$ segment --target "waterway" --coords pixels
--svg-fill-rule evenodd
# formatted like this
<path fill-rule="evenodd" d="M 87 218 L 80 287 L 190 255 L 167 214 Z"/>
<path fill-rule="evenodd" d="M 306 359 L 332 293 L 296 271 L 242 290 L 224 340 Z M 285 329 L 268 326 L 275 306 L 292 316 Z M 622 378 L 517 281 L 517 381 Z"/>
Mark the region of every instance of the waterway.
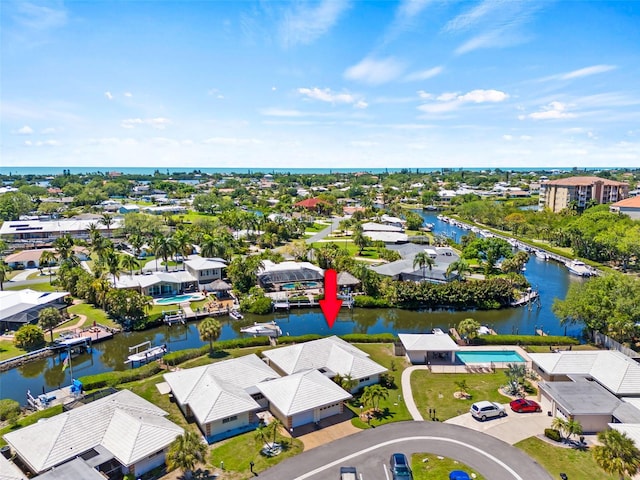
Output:
<path fill-rule="evenodd" d="M 340 335 L 350 333 L 398 333 L 427 332 L 436 327 L 447 329 L 465 318 L 471 317 L 501 333 L 513 333 L 532 334 L 539 328 L 550 334 L 580 335 L 580 327 L 574 326 L 565 329 L 550 309 L 555 298 L 564 298 L 571 282 L 585 281 L 568 273 L 565 266 L 552 261 L 543 261 L 532 255 L 526 266 L 525 274 L 532 286 L 540 294 L 541 306 L 525 307 L 492 311 L 408 311 L 396 309 L 358 309 L 341 311 L 333 328 L 329 330 L 320 309 L 294 310 L 286 314 L 279 313 L 267 316 L 257 316 L 247 315 L 242 322 L 220 319 L 223 327 L 220 339 L 231 339 L 244 335 L 239 332 L 241 326 L 257 321 L 262 322 L 276 320 L 285 335 L 301 335 L 311 333 Z M 129 353 L 128 347 L 148 340 L 154 345 L 166 344 L 171 351 L 202 346 L 197 329 L 197 321 L 185 325 L 164 326 L 141 332 L 121 333 L 113 340 L 95 345 L 92 352 L 74 358 L 70 369 L 62 370 L 61 359 L 56 356 L 32 362 L 0 374 L 0 398 L 11 398 L 25 404 L 26 391 L 30 390 L 35 395 L 45 390 L 49 391 L 70 383 L 72 374 L 74 378 L 112 370 L 122 370 L 132 367 L 124 363 Z M 420 212 L 426 222 L 434 224 L 433 232 L 459 240 L 466 231 L 438 220 L 435 213 Z"/>

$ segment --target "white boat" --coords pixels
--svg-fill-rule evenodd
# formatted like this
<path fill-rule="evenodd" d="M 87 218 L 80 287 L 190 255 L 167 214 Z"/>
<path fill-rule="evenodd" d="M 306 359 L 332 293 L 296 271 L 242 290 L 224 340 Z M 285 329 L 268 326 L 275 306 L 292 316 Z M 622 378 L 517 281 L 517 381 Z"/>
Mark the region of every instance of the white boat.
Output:
<path fill-rule="evenodd" d="M 569 272 L 575 275 L 586 277 L 586 276 L 590 276 L 593 274 L 592 269 L 583 262 L 579 260 L 574 260 L 567 263 L 566 265 Z"/>
<path fill-rule="evenodd" d="M 232 310 L 229 312 L 229 316 L 234 319 L 236 320 L 240 320 L 244 318 L 243 314 L 238 310 Z"/>
<path fill-rule="evenodd" d="M 250 326 L 241 328 L 239 332 L 250 334 L 256 336 L 264 336 L 277 337 L 282 335 L 282 332 L 279 326 L 274 321 L 266 323 L 257 323 L 257 322 Z"/>
<path fill-rule="evenodd" d="M 535 250 L 535 253 L 536 257 L 542 260 L 548 260 L 548 256 L 547 253 L 541 250 Z"/>
<path fill-rule="evenodd" d="M 167 352 L 167 348 L 166 344 L 151 347 L 150 341 L 147 341 L 129 348 L 129 352 L 135 352 L 130 355 L 125 363 L 145 363 L 161 357 Z M 148 347 L 143 349 L 141 349 L 142 347 Z"/>

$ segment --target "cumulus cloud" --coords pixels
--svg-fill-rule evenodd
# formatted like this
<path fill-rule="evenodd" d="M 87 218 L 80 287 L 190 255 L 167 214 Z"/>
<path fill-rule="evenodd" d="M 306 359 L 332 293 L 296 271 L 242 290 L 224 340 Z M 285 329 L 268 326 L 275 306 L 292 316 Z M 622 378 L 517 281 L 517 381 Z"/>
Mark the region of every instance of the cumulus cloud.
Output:
<path fill-rule="evenodd" d="M 536 120 L 559 119 L 572 118 L 576 115 L 567 111 L 567 105 L 561 102 L 553 101 L 547 105 L 542 107 L 540 111 L 532 113 L 528 115 L 520 115 L 519 117 L 520 119 L 529 118 Z"/>
<path fill-rule="evenodd" d="M 167 125 L 171 123 L 169 119 L 162 117 L 157 117 L 155 118 L 149 118 L 145 119 L 139 118 L 134 118 L 126 119 L 122 120 L 121 124 L 121 128 L 132 129 L 140 125 L 147 125 L 152 127 L 156 129 L 165 129 Z"/>
<path fill-rule="evenodd" d="M 417 81 L 421 81 L 429 79 L 434 77 L 442 73 L 444 69 L 442 66 L 437 66 L 432 68 L 424 70 L 411 73 L 407 75 L 403 80 L 407 82 Z"/>
<path fill-rule="evenodd" d="M 12 132 L 19 135 L 30 135 L 34 133 L 33 129 L 28 125 L 24 125 L 24 126 Z"/>
<path fill-rule="evenodd" d="M 417 92 L 422 100 L 435 100 L 430 103 L 423 104 L 418 107 L 419 110 L 429 113 L 440 113 L 447 112 L 458 109 L 462 105 L 471 103 L 475 104 L 488 103 L 499 103 L 508 99 L 509 95 L 502 91 L 491 89 L 486 90 L 482 89 L 476 89 L 463 94 L 456 92 L 445 92 L 436 96 L 423 91 Z"/>
<path fill-rule="evenodd" d="M 113 94 L 109 91 L 106 91 L 104 94 L 105 97 L 109 100 L 113 100 L 114 98 Z"/>
<path fill-rule="evenodd" d="M 284 17 L 279 29 L 280 36 L 282 43 L 285 47 L 295 46 L 299 44 L 310 44 L 319 38 L 327 32 L 335 25 L 342 14 L 349 8 L 350 4 L 349 0 L 322 0 L 320 3 L 311 5 L 309 4 L 295 4 L 285 12 Z"/>
<path fill-rule="evenodd" d="M 392 57 L 383 59 L 365 58 L 357 64 L 350 67 L 345 71 L 344 76 L 346 79 L 359 82 L 370 85 L 378 85 L 390 82 L 401 76 L 405 69 L 405 64 Z"/>
<path fill-rule="evenodd" d="M 337 93 L 328 88 L 322 89 L 315 87 L 313 88 L 298 88 L 297 92 L 301 95 L 307 98 L 324 102 L 335 104 L 351 104 L 358 108 L 365 108 L 369 105 L 364 100 L 355 95 L 348 93 Z"/>

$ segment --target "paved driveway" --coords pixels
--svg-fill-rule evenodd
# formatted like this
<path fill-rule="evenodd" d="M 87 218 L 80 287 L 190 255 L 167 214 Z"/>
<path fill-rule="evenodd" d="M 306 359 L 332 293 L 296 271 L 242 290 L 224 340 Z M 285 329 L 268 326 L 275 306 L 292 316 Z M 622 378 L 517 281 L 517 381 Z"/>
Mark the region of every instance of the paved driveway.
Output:
<path fill-rule="evenodd" d="M 345 465 L 355 466 L 361 475 L 361 480 L 387 480 L 391 478 L 388 468 L 389 456 L 395 452 L 402 452 L 408 455 L 418 452 L 428 452 L 456 459 L 482 474 L 485 478 L 493 480 L 551 480 L 552 478 L 539 464 L 518 449 L 498 439 L 479 432 L 451 424 L 432 422 L 398 422 L 363 431 L 318 447 L 286 460 L 274 467 L 258 474 L 262 480 L 323 480 L 339 477 L 339 467 Z"/>
<path fill-rule="evenodd" d="M 552 420 L 546 413 L 550 406 L 541 401 L 542 412 L 538 413 L 516 413 L 511 411 L 508 403 L 503 404 L 507 412 L 507 416 L 502 418 L 489 419 L 484 422 L 477 420 L 469 413 L 464 414 L 445 421 L 444 423 L 461 426 L 490 435 L 512 445 L 524 439 L 542 434 L 545 428 L 550 428 Z"/>

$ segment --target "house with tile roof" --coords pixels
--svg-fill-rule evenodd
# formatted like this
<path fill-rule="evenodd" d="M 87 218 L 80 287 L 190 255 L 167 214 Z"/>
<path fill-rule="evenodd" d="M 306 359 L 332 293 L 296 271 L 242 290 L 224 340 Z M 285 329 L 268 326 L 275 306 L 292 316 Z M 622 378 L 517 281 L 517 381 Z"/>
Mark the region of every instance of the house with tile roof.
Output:
<path fill-rule="evenodd" d="M 440 360 L 444 357 L 444 360 L 448 358 L 451 363 L 455 363 L 456 353 L 460 348 L 457 344 L 448 334 L 442 333 L 431 334 L 398 334 L 401 343 L 407 359 L 413 364 L 427 364 L 436 358 Z"/>
<path fill-rule="evenodd" d="M 181 370 L 165 374 L 164 377 L 178 405 L 186 418 L 194 418 L 209 443 L 215 441 L 252 430 L 258 425 L 259 420 L 256 414 L 262 410 L 266 410 L 268 403 L 257 387 L 258 384 L 280 378 L 278 374 L 257 356 L 252 354 L 199 367 Z"/>
<path fill-rule="evenodd" d="M 40 474 L 80 457 L 108 477 L 114 474 L 130 474 L 136 477 L 164 464 L 168 447 L 184 430 L 166 418 L 168 413 L 128 390 L 121 391 L 39 422 L 5 434 L 4 439 L 20 461 L 33 474 Z"/>
<path fill-rule="evenodd" d="M 288 429 L 296 428 L 314 422 L 318 422 L 326 418 L 343 413 L 344 401 L 353 396 L 344 390 L 317 369 L 308 369 L 272 381 L 259 383 L 257 387 L 269 402 L 269 409 L 283 424 Z"/>
<path fill-rule="evenodd" d="M 628 216 L 634 220 L 640 220 L 640 195 L 621 200 L 610 205 L 610 211 L 614 213 L 618 213 L 623 214 Z"/>
<path fill-rule="evenodd" d="M 349 376 L 358 383 L 351 390 L 355 392 L 367 386 L 379 383 L 381 374 L 387 371 L 387 369 L 370 359 L 368 354 L 336 336 L 332 336 L 312 341 L 264 351 L 263 355 L 273 369 L 286 376 L 311 369 L 317 370 L 331 379 L 337 375 Z"/>

